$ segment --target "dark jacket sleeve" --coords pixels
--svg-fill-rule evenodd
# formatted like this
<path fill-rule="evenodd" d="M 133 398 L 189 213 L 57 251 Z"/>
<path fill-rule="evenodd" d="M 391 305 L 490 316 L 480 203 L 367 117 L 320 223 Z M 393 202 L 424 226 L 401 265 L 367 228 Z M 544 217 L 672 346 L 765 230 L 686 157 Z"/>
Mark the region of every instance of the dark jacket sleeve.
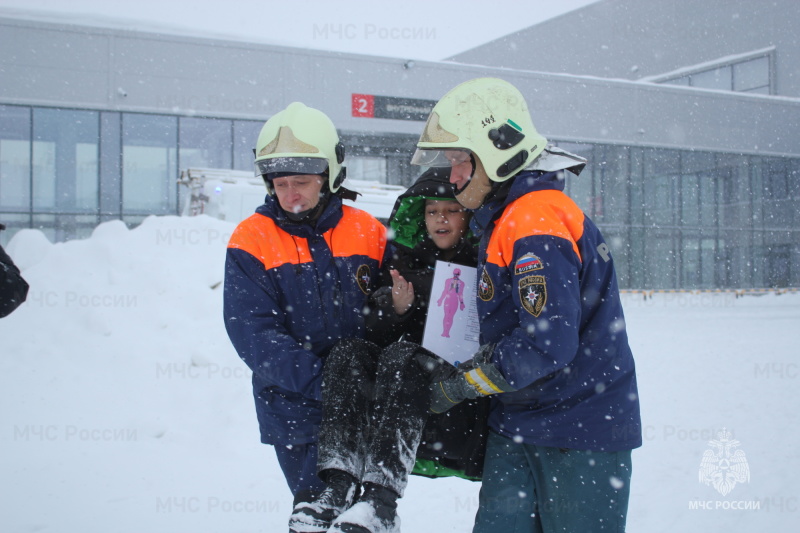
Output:
<path fill-rule="evenodd" d="M 1 246 L 0 249 L 0 317 L 7 316 L 20 306 L 26 299 L 29 287 L 28 283 L 22 278 L 19 268 L 13 262 Z"/>
<path fill-rule="evenodd" d="M 224 315 L 226 328 L 233 344 L 239 355 L 262 382 L 316 400 L 321 399 L 322 360 L 304 346 L 288 332 L 284 325 L 286 318 L 284 311 L 278 303 L 276 290 L 260 262 L 244 250 L 228 249 L 226 263 L 224 294 Z"/>

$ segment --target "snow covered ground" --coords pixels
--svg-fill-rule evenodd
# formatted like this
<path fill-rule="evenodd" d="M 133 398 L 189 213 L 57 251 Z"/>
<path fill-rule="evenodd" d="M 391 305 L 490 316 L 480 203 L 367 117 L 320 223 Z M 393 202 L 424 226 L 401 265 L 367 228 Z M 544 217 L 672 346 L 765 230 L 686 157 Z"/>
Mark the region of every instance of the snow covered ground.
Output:
<path fill-rule="evenodd" d="M 0 532 L 224 533 L 285 531 L 291 498 L 271 449 L 259 443 L 248 371 L 229 344 L 221 317 L 224 250 L 234 225 L 210 218 L 151 217 L 133 231 L 117 220 L 99 226 L 90 239 L 52 245 L 36 230 L 22 230 L 6 247 L 31 285 L 29 300 L 0 325 Z M 800 521 L 800 455 L 797 451 L 800 324 L 800 294 L 754 296 L 659 294 L 648 300 L 626 295 L 625 308 L 639 376 L 645 444 L 635 452 L 629 532 L 707 532 L 795 531 Z M 478 483 L 413 478 L 399 509 L 405 532 L 469 532 L 477 505 Z M 719 439 L 736 439 L 749 467 L 749 480 L 725 490 L 699 482 L 702 455 Z"/>

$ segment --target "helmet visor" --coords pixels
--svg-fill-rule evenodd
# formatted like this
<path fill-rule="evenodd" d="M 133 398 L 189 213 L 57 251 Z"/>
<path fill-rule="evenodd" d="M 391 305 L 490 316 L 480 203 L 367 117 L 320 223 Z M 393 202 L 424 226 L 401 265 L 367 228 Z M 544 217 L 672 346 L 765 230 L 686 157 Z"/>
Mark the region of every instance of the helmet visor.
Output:
<path fill-rule="evenodd" d="M 255 161 L 256 175 L 261 176 L 267 175 L 268 179 L 271 174 L 280 173 L 290 173 L 298 175 L 315 174 L 322 174 L 327 170 L 328 166 L 327 160 L 323 158 L 297 157 L 289 157 L 285 158 L 272 158 Z"/>
<path fill-rule="evenodd" d="M 466 149 L 448 149 L 444 150 L 428 149 L 419 149 L 418 147 L 411 160 L 411 164 L 427 167 L 451 167 L 470 161 L 471 151 Z"/>

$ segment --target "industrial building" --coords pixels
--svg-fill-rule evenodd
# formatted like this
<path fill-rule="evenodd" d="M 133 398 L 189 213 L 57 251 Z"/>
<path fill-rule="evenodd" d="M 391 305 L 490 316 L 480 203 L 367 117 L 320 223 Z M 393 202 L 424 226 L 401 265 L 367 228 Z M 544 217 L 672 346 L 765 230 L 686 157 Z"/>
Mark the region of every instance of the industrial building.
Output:
<path fill-rule="evenodd" d="M 20 228 L 39 228 L 53 241 L 86 237 L 99 222 L 118 218 L 133 226 L 151 214 L 178 214 L 185 194 L 176 182 L 182 168 L 205 167 L 250 170 L 255 139 L 264 120 L 295 99 L 322 110 L 334 120 L 346 145 L 348 176 L 407 186 L 421 170 L 408 164 L 428 111 L 443 94 L 462 81 L 481 76 L 501 77 L 518 86 L 526 97 L 537 129 L 554 143 L 591 161 L 580 177 L 568 180 L 567 191 L 602 229 L 614 254 L 621 287 L 643 289 L 696 289 L 800 286 L 800 63 L 800 49 L 793 29 L 800 20 L 800 11 L 793 0 L 767 2 L 679 0 L 668 3 L 651 0 L 604 0 L 437 63 L 283 47 L 264 44 L 0 16 L 0 205 L 0 221 L 9 227 L 0 236 L 4 244 Z"/>

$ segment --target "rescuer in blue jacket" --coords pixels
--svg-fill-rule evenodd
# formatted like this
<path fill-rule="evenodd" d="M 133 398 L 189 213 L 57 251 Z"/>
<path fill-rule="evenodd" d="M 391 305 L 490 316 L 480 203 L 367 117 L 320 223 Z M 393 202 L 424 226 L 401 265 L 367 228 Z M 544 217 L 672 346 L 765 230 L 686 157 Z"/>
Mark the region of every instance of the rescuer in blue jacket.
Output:
<path fill-rule="evenodd" d="M 563 191 L 566 172 L 578 175 L 587 161 L 549 145 L 534 127 L 522 93 L 502 79 L 482 78 L 462 83 L 444 96 L 431 112 L 411 163 L 429 167 L 448 167 L 458 202 L 475 211 L 471 228 L 480 237 L 477 298 L 482 348 L 458 375 L 434 385 L 431 409 L 439 413 L 467 398 L 489 395 L 492 399 L 484 474 L 474 533 L 502 532 L 624 531 L 630 490 L 631 450 L 641 445 L 641 427 L 634 361 L 629 347 L 611 250 L 594 224 Z"/>
<path fill-rule="evenodd" d="M 293 495 L 295 504 L 312 501 L 325 486 L 316 474 L 318 429 L 321 418 L 322 369 L 328 352 L 340 339 L 365 337 L 364 311 L 379 270 L 388 256 L 385 227 L 365 211 L 342 205 L 342 195 L 350 193 L 342 186 L 344 150 L 332 121 L 323 113 L 296 101 L 267 121 L 258 137 L 255 160 L 258 173 L 264 178 L 269 194 L 256 213 L 238 225 L 228 244 L 224 290 L 224 318 L 228 334 L 239 355 L 253 372 L 253 390 L 262 443 L 274 445 L 280 464 Z"/>

